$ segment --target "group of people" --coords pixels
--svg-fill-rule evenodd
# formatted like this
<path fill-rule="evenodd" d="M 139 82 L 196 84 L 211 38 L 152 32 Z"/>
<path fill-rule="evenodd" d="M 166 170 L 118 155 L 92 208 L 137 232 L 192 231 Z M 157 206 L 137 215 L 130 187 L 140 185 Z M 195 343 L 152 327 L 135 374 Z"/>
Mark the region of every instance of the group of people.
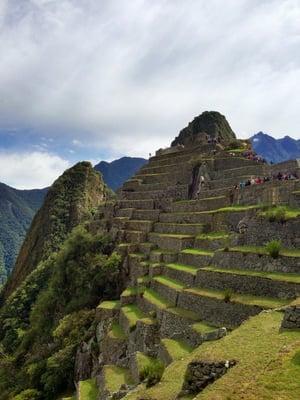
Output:
<path fill-rule="evenodd" d="M 272 181 L 276 181 L 277 180 L 282 181 L 299 179 L 299 178 L 296 173 L 283 173 L 279 172 L 276 174 L 271 176 L 257 177 L 250 177 L 252 178 L 245 181 L 241 181 L 239 184 L 235 185 L 234 189 L 241 189 L 245 187 L 253 185 L 257 185 Z"/>
<path fill-rule="evenodd" d="M 232 156 L 241 156 L 249 160 L 255 161 L 259 163 L 266 163 L 266 160 L 262 157 L 258 155 L 254 152 L 252 150 L 248 150 L 241 153 L 230 152 L 229 154 Z"/>

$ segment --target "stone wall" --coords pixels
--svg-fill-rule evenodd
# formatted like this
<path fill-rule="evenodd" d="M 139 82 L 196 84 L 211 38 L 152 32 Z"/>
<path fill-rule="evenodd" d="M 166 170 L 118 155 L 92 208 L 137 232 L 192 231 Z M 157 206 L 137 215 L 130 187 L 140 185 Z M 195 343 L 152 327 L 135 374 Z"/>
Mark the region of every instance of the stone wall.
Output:
<path fill-rule="evenodd" d="M 300 303 L 298 304 L 292 305 L 286 308 L 285 311 L 284 316 L 281 327 L 283 328 L 290 329 L 300 329 Z"/>

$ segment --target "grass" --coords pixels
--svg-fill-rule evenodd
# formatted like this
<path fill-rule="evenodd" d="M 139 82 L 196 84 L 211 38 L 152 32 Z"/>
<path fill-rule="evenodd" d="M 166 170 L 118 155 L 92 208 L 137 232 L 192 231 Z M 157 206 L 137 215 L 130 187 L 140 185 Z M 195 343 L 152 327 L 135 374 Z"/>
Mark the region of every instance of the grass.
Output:
<path fill-rule="evenodd" d="M 222 269 L 214 267 L 205 267 L 200 269 L 213 272 L 224 273 L 241 275 L 258 277 L 272 279 L 272 280 L 288 282 L 295 283 L 300 283 L 300 274 L 294 273 L 284 273 L 257 271 L 248 270 L 232 269 Z"/>
<path fill-rule="evenodd" d="M 122 307 L 121 310 L 129 322 L 130 329 L 134 328 L 138 320 L 143 319 L 145 316 L 143 312 L 141 311 L 139 307 L 134 304 L 130 304 Z"/>
<path fill-rule="evenodd" d="M 180 282 L 171 278 L 164 276 L 157 276 L 153 278 L 153 280 L 171 288 L 177 290 L 183 290 L 185 286 Z"/>
<path fill-rule="evenodd" d="M 166 267 L 172 269 L 179 271 L 185 272 L 194 275 L 198 274 L 197 273 L 198 268 L 196 267 L 191 266 L 187 265 L 171 263 L 169 264 L 167 264 Z"/>
<path fill-rule="evenodd" d="M 218 328 L 207 324 L 203 322 L 198 322 L 194 324 L 193 325 L 193 329 L 197 332 L 201 334 L 208 333 L 214 331 Z"/>
<path fill-rule="evenodd" d="M 103 367 L 103 371 L 105 382 L 105 388 L 109 390 L 110 393 L 118 391 L 122 384 L 132 384 L 132 380 L 131 378 L 128 370 L 124 368 L 119 367 L 112 365 L 106 365 Z"/>
<path fill-rule="evenodd" d="M 160 383 L 152 388 L 148 389 L 141 385 L 133 392 L 127 396 L 125 400 L 137 400 L 141 398 L 150 399 L 156 399 L 173 400 L 181 390 L 185 373 L 188 363 L 194 360 L 227 360 L 234 359 L 238 361 L 237 365 L 221 378 L 208 387 L 195 398 L 201 400 L 298 400 L 300 396 L 300 369 L 299 362 L 300 332 L 286 332 L 278 333 L 283 315 L 272 310 L 272 312 L 263 313 L 251 318 L 230 334 L 217 341 L 211 342 L 205 342 L 188 356 L 182 360 L 175 361 L 166 368 Z"/>
<path fill-rule="evenodd" d="M 185 249 L 180 252 L 184 254 L 200 255 L 204 256 L 208 256 L 212 257 L 214 253 L 214 252 L 206 250 L 198 249 Z"/>
<path fill-rule="evenodd" d="M 145 288 L 140 286 L 138 287 L 130 287 L 124 290 L 121 295 L 123 297 L 135 296 L 141 293 L 143 293 L 144 289 Z M 140 277 L 139 279 L 141 279 Z"/>
<path fill-rule="evenodd" d="M 229 237 L 229 234 L 225 232 L 219 231 L 221 232 L 212 232 L 210 233 L 197 235 L 197 239 L 208 240 L 220 240 L 225 239 Z"/>
<path fill-rule="evenodd" d="M 170 312 L 180 317 L 188 319 L 192 321 L 199 321 L 199 316 L 195 313 L 191 311 L 182 308 L 176 307 L 170 307 L 169 309 L 168 307 L 168 312 Z"/>
<path fill-rule="evenodd" d="M 159 236 L 160 237 L 164 237 L 180 239 L 185 239 L 194 238 L 194 236 L 192 235 L 176 234 L 167 234 L 152 232 L 151 235 Z"/>
<path fill-rule="evenodd" d="M 268 253 L 265 247 L 259 246 L 237 246 L 229 248 L 229 251 L 232 251 L 246 253 L 253 253 L 263 255 L 268 255 Z M 300 257 L 300 250 L 298 249 L 290 249 L 284 248 L 280 250 L 280 256 L 293 257 Z"/>
<path fill-rule="evenodd" d="M 114 300 L 112 301 L 104 301 L 99 304 L 97 308 L 110 309 L 110 310 L 115 309 L 121 308 L 120 307 L 120 301 L 118 300 Z"/>
<path fill-rule="evenodd" d="M 276 299 L 278 298 L 263 297 L 248 295 L 233 293 L 232 294 L 229 302 L 236 303 L 240 303 L 252 306 L 259 306 L 263 308 L 276 308 L 284 306 L 290 303 L 290 300 Z M 224 289 L 224 291 L 220 291 L 208 289 L 198 288 L 193 288 L 189 289 L 185 289 L 185 292 L 190 293 L 201 296 L 209 297 L 214 298 L 220 300 L 224 300 L 225 295 L 226 293 Z"/>
<path fill-rule="evenodd" d="M 171 307 L 171 305 L 168 301 L 151 289 L 146 289 L 143 295 L 143 298 L 159 308 L 164 309 Z"/>
<path fill-rule="evenodd" d="M 122 340 L 125 340 L 126 338 L 126 336 L 122 328 L 117 322 L 113 322 L 111 329 L 108 334 L 110 338 Z"/>
<path fill-rule="evenodd" d="M 300 216 L 300 209 L 292 208 L 288 206 L 274 206 L 276 207 L 271 207 L 264 211 L 262 211 L 258 214 L 270 220 L 271 221 L 275 221 L 277 220 L 282 221 L 280 220 L 285 221 L 296 218 Z"/>
<path fill-rule="evenodd" d="M 90 380 L 81 381 L 79 382 L 78 395 L 78 400 L 97 400 L 98 392 L 98 390 L 95 379 L 88 379 Z"/>
<path fill-rule="evenodd" d="M 182 341 L 170 339 L 165 338 L 161 340 L 161 342 L 173 361 L 176 360 L 186 357 L 187 355 L 191 353 L 192 349 L 192 347 Z"/>
<path fill-rule="evenodd" d="M 210 211 L 210 213 L 223 212 L 231 212 L 246 211 L 251 210 L 258 209 L 262 207 L 261 205 L 234 205 L 236 206 L 231 206 L 225 207 Z"/>
<path fill-rule="evenodd" d="M 224 196 L 214 196 L 216 197 L 211 197 L 205 198 L 194 200 L 182 200 L 174 202 L 173 204 L 196 204 L 200 201 L 207 201 L 211 200 L 222 199 L 226 197 Z"/>

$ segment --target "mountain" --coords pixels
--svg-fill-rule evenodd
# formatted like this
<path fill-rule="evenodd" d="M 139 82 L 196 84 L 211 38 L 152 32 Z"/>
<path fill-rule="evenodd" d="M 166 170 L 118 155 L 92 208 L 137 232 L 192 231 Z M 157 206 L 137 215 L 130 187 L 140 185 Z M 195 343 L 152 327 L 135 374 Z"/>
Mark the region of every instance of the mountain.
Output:
<path fill-rule="evenodd" d="M 52 252 L 57 251 L 60 245 L 70 231 L 84 219 L 99 203 L 105 199 L 106 188 L 101 175 L 94 170 L 89 162 L 80 162 L 73 167 L 65 171 L 63 175 L 57 179 L 48 191 L 45 198 L 43 205 L 36 214 L 18 255 L 15 266 L 9 279 L 3 290 L 4 296 L 9 295 L 43 259 L 46 259 Z"/>
<path fill-rule="evenodd" d="M 213 111 L 206 111 L 201 114 L 193 119 L 193 121 L 188 124 L 188 126 L 181 130 L 179 134 L 172 143 L 171 145 L 174 146 L 182 144 L 187 145 L 197 142 L 198 139 L 203 139 L 203 136 L 207 134 L 212 138 L 218 139 L 221 142 L 229 142 L 234 141 L 236 137 L 224 115 L 220 114 L 219 112 Z"/>
<path fill-rule="evenodd" d="M 250 138 L 253 147 L 256 153 L 262 156 L 269 162 L 276 163 L 293 159 L 300 158 L 300 140 L 296 140 L 288 136 L 286 136 L 280 139 L 276 139 L 269 135 L 262 132 L 259 132 Z"/>
<path fill-rule="evenodd" d="M 105 183 L 112 189 L 115 190 L 121 187 L 123 183 L 136 173 L 147 161 L 147 160 L 143 158 L 127 157 L 122 157 L 122 158 L 115 160 L 111 162 L 102 161 L 94 167 L 96 171 L 101 172 Z"/>
<path fill-rule="evenodd" d="M 4 281 L 12 269 L 18 253 L 27 231 L 36 212 L 42 204 L 47 189 L 27 190 L 18 190 L 1 183 L 0 184 L 0 268 L 0 286 Z"/>

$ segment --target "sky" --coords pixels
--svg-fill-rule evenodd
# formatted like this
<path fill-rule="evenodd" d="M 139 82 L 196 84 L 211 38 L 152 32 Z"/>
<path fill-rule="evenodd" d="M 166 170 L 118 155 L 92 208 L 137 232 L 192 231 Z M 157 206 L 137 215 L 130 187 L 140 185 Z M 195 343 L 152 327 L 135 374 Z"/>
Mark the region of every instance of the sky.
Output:
<path fill-rule="evenodd" d="M 47 186 L 68 167 L 80 160 L 90 160 L 93 164 L 103 160 L 113 160 L 124 155 L 146 157 L 160 147 L 166 147 L 182 128 L 197 115 L 206 110 L 216 110 L 225 115 L 238 137 L 248 137 L 261 130 L 275 137 L 289 136 L 300 139 L 300 0 L 150 0 L 0 0 L 0 181 L 18 188 L 35 188 Z"/>

